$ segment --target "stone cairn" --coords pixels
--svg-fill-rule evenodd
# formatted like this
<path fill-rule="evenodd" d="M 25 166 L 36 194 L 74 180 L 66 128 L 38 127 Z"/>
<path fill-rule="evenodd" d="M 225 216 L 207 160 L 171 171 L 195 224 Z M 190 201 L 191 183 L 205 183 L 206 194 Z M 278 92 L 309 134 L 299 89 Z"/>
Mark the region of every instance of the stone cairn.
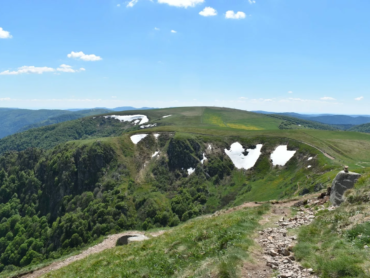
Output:
<path fill-rule="evenodd" d="M 318 278 L 312 269 L 305 269 L 296 261 L 293 252 L 293 248 L 296 243 L 297 237 L 295 236 L 288 236 L 288 229 L 294 229 L 311 223 L 315 218 L 313 210 L 309 208 L 308 209 L 300 207 L 296 216 L 288 219 L 282 218 L 276 223 L 278 227 L 274 228 L 268 228 L 259 232 L 259 242 L 263 248 L 264 253 L 264 257 L 267 262 L 267 266 L 271 267 L 277 274 L 276 278 L 301 278 L 305 277 L 314 278 Z M 335 208 L 330 206 L 329 210 L 333 210 Z"/>

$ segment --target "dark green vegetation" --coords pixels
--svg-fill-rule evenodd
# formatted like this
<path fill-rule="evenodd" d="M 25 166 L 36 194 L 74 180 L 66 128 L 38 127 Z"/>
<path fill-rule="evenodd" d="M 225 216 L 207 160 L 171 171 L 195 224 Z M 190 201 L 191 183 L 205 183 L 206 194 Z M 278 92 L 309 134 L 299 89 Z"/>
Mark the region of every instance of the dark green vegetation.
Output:
<path fill-rule="evenodd" d="M 249 201 L 260 201 L 285 198 L 320 190 L 328 185 L 337 171 L 344 163 L 357 168 L 365 167 L 370 161 L 367 151 L 370 147 L 370 136 L 361 133 L 311 129 L 307 127 L 296 129 L 278 129 L 289 120 L 231 109 L 220 108 L 190 107 L 113 113 L 117 115 L 143 114 L 148 116 L 151 124 L 156 123 L 157 127 L 144 130 L 137 126 L 102 116 L 89 117 L 29 130 L 0 140 L 0 201 L 0 267 L 6 273 L 17 268 L 49 261 L 78 250 L 103 236 L 125 230 L 136 229 L 148 230 L 154 228 L 175 226 L 192 218 Z M 246 148 L 252 148 L 257 144 L 263 144 L 262 154 L 252 170 L 237 170 L 225 152 L 233 142 L 239 142 Z M 285 167 L 272 167 L 270 160 L 270 153 L 280 144 L 287 144 L 290 150 L 297 150 L 296 154 Z M 150 134 L 137 145 L 133 145 L 129 137 L 137 132 Z M 322 151 L 332 155 L 336 160 L 327 158 Z M 188 168 L 194 168 L 195 172 L 189 176 Z M 203 153 L 208 158 L 202 165 Z M 160 155 L 153 159 L 152 155 L 158 151 Z M 161 134 L 157 139 L 155 133 Z"/>
<path fill-rule="evenodd" d="M 360 132 L 369 133 L 370 133 L 370 124 L 362 124 L 364 125 L 359 125 L 351 128 L 350 131 Z"/>
<path fill-rule="evenodd" d="M 284 116 L 276 114 L 274 114 L 269 116 L 283 120 L 279 127 L 281 129 L 306 129 L 329 130 L 336 130 L 339 129 L 335 127 L 327 124 L 324 124 L 308 120 L 301 119 L 288 116 Z"/>
<path fill-rule="evenodd" d="M 77 112 L 73 112 L 65 110 L 38 110 L 16 109 L 8 109 L 0 108 L 0 138 L 2 138 L 18 132 L 24 131 L 33 128 L 62 122 L 80 118 L 92 115 L 107 113 L 110 111 L 106 109 L 90 109 Z"/>
<path fill-rule="evenodd" d="M 116 248 L 74 263 L 67 267 L 55 272 L 50 273 L 45 277 L 77 277 L 82 271 L 85 277 L 167 277 L 234 277 L 238 274 L 242 260 L 246 258 L 249 247 L 254 244 L 251 235 L 258 226 L 258 221 L 268 207 L 261 207 L 252 209 L 246 209 L 214 218 L 202 218 L 191 221 L 177 227 L 160 237 L 144 242 Z M 123 255 L 127 259 L 122 259 Z"/>
<path fill-rule="evenodd" d="M 370 245 L 370 226 L 368 221 L 370 213 L 369 205 L 370 199 L 370 182 L 369 175 L 365 175 L 357 184 L 357 189 L 346 191 L 347 201 L 334 211 L 325 210 L 320 212 L 312 224 L 301 229 L 299 236 L 299 243 L 295 249 L 295 253 L 298 259 L 301 260 L 304 266 L 314 268 L 320 276 L 324 278 L 355 277 L 370 277 L 369 268 L 370 257 L 368 249 L 364 247 Z"/>

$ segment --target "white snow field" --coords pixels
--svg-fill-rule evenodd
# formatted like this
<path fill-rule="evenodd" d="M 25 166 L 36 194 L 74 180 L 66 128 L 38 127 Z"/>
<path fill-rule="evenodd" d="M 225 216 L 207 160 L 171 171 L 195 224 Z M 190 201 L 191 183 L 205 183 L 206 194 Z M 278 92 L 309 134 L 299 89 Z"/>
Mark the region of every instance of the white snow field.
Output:
<path fill-rule="evenodd" d="M 296 152 L 297 151 L 288 151 L 287 149 L 287 145 L 279 145 L 271 155 L 271 158 L 274 166 L 285 166 L 288 161 L 293 157 Z"/>
<path fill-rule="evenodd" d="M 201 164 L 205 164 L 204 163 L 207 159 L 205 155 L 205 153 L 203 153 L 203 159 L 201 160 Z"/>
<path fill-rule="evenodd" d="M 164 118 L 165 118 L 173 116 L 171 115 L 167 115 L 165 116 L 161 117 Z"/>
<path fill-rule="evenodd" d="M 195 168 L 191 168 L 187 169 L 188 174 L 189 176 L 195 172 Z"/>
<path fill-rule="evenodd" d="M 159 153 L 159 151 L 156 151 L 152 156 L 152 158 L 156 157 Z"/>
<path fill-rule="evenodd" d="M 307 161 L 309 161 L 313 159 L 313 157 L 309 157 Z"/>
<path fill-rule="evenodd" d="M 134 125 L 141 124 L 139 125 L 149 122 L 149 120 L 147 116 L 143 115 L 128 115 L 124 116 L 116 115 L 112 115 L 108 116 L 103 116 L 106 118 L 113 118 L 118 120 L 122 122 L 130 122 L 134 121 Z"/>
<path fill-rule="evenodd" d="M 143 129 L 144 128 L 156 127 L 157 126 L 156 122 L 155 124 L 152 124 L 144 125 L 141 126 L 139 127 Z"/>
<path fill-rule="evenodd" d="M 243 154 L 245 150 L 240 143 L 237 142 L 232 144 L 230 150 L 225 149 L 225 152 L 229 157 L 232 161 L 235 167 L 239 169 L 243 169 L 247 170 L 253 168 L 261 154 L 261 150 L 263 146 L 262 144 L 258 144 L 255 149 L 247 149 L 248 153 L 246 156 Z"/>
<path fill-rule="evenodd" d="M 134 135 L 130 137 L 131 141 L 136 145 L 137 144 L 149 134 L 136 134 L 138 135 Z"/>

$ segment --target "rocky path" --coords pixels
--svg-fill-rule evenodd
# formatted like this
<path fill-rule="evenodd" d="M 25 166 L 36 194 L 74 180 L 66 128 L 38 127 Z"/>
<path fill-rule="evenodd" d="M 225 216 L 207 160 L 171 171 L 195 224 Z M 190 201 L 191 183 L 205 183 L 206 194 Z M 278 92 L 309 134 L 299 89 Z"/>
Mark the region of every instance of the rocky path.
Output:
<path fill-rule="evenodd" d="M 116 245 L 117 240 L 123 236 L 127 235 L 136 234 L 144 234 L 143 232 L 133 231 L 111 235 L 101 243 L 91 247 L 79 254 L 68 258 L 62 261 L 58 261 L 51 264 L 43 268 L 22 275 L 14 276 L 19 277 L 36 278 L 41 276 L 52 271 L 59 269 L 68 265 L 74 262 L 85 258 L 90 255 L 94 254 L 99 253 L 107 249 L 114 248 Z M 163 234 L 166 231 L 160 231 L 155 233 L 151 233 L 150 236 L 155 237 Z"/>
<path fill-rule="evenodd" d="M 313 209 L 300 208 L 296 216 L 292 217 L 288 217 L 291 213 L 290 207 L 293 203 L 288 203 L 284 205 L 274 205 L 271 212 L 264 217 L 261 224 L 269 227 L 259 231 L 256 241 L 259 246 L 258 250 L 253 250 L 252 255 L 255 261 L 246 263 L 243 267 L 242 274 L 242 278 L 268 278 L 272 277 L 277 278 L 318 278 L 312 269 L 304 269 L 295 259 L 293 248 L 297 240 L 297 235 L 289 236 L 289 230 L 298 228 L 304 225 L 309 225 L 315 218 Z M 331 206 L 330 210 L 335 209 Z"/>

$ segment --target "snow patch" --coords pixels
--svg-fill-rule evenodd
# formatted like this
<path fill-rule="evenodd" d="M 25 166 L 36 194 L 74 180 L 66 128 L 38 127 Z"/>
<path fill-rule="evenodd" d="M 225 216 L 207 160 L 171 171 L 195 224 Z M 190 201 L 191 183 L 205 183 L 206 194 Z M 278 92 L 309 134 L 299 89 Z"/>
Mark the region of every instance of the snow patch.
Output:
<path fill-rule="evenodd" d="M 195 172 L 195 168 L 191 168 L 187 169 L 188 174 L 189 176 Z"/>
<path fill-rule="evenodd" d="M 281 145 L 280 147 L 279 145 L 271 155 L 271 158 L 274 166 L 278 166 L 277 165 L 281 166 L 285 166 L 288 161 L 293 157 L 296 152 L 297 151 L 288 151 L 287 149 L 287 145 Z"/>
<path fill-rule="evenodd" d="M 313 157 L 309 157 L 307 161 L 309 161 L 313 159 Z"/>
<path fill-rule="evenodd" d="M 156 151 L 152 156 L 152 158 L 157 157 L 155 156 L 159 155 L 159 151 Z"/>
<path fill-rule="evenodd" d="M 137 144 L 149 134 L 136 134 L 138 135 L 134 135 L 130 137 L 131 141 L 136 145 Z"/>
<path fill-rule="evenodd" d="M 310 165 L 308 166 L 307 167 L 307 168 L 311 168 L 313 166 Z"/>
<path fill-rule="evenodd" d="M 130 122 L 134 121 L 134 125 L 141 124 L 139 125 L 149 122 L 149 120 L 147 116 L 143 115 L 129 115 L 125 116 L 115 115 L 111 115 L 109 116 L 104 116 L 104 118 L 113 118 L 118 120 L 122 122 Z"/>
<path fill-rule="evenodd" d="M 144 241 L 150 239 L 144 235 L 142 235 L 138 234 L 128 238 L 128 243 L 135 242 L 139 242 Z"/>
<path fill-rule="evenodd" d="M 235 167 L 239 169 L 243 169 L 247 170 L 253 168 L 261 154 L 261 150 L 263 146 L 262 144 L 258 144 L 255 149 L 247 149 L 248 154 L 244 155 L 245 150 L 240 143 L 237 142 L 232 144 L 230 150 L 225 149 L 225 153 L 227 154 L 232 161 Z"/>
<path fill-rule="evenodd" d="M 165 116 L 161 117 L 164 118 L 165 118 L 173 116 L 171 115 L 167 115 Z"/>
<path fill-rule="evenodd" d="M 212 147 L 210 143 L 208 146 L 208 150 L 212 150 Z"/>
<path fill-rule="evenodd" d="M 140 126 L 140 128 L 143 128 L 141 129 L 146 128 L 156 127 L 157 126 L 156 122 L 155 124 L 151 124 L 145 125 Z"/>
<path fill-rule="evenodd" d="M 203 153 L 203 159 L 201 160 L 201 164 L 205 164 L 204 163 L 207 159 L 205 155 L 205 153 Z"/>
<path fill-rule="evenodd" d="M 154 134 L 154 136 L 157 140 L 160 135 L 160 134 L 157 133 L 158 134 Z"/>

